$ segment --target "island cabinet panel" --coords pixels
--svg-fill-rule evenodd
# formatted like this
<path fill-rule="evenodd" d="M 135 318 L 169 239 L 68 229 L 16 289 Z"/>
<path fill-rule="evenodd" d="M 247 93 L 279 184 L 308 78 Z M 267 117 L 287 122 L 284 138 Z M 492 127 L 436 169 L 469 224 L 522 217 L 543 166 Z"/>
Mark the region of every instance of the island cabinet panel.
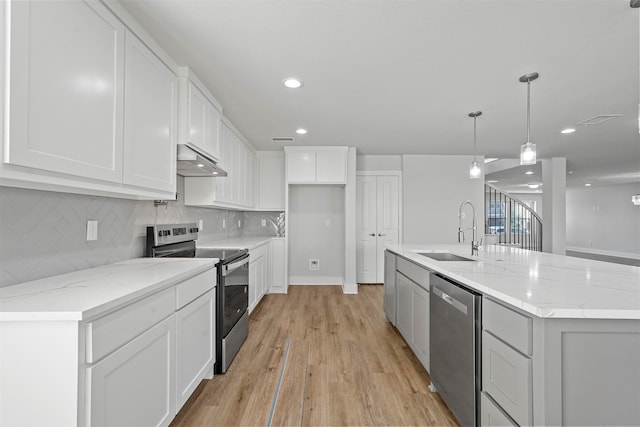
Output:
<path fill-rule="evenodd" d="M 93 427 L 102 426 L 167 426 L 175 414 L 175 372 L 173 367 L 175 347 L 175 320 L 171 316 L 88 369 L 87 424 Z"/>
<path fill-rule="evenodd" d="M 482 389 L 490 396 L 520 425 L 532 425 L 532 363 L 530 359 L 522 355 L 487 332 L 483 330 L 482 339 Z"/>
<path fill-rule="evenodd" d="M 412 296 L 412 285 L 410 280 L 405 276 L 401 274 L 398 274 L 396 283 L 397 301 L 397 308 L 398 310 L 396 320 L 396 326 L 405 339 L 409 342 L 412 332 L 411 328 L 412 324 L 413 309 Z"/>
<path fill-rule="evenodd" d="M 387 319 L 391 324 L 396 325 L 396 266 L 397 256 L 389 251 L 385 251 L 384 278 L 384 291 L 383 302 L 385 314 Z"/>
<path fill-rule="evenodd" d="M 480 397 L 481 416 L 481 420 L 480 424 L 483 426 L 492 427 L 517 427 L 517 424 L 512 421 L 487 395 L 487 394 L 483 392 Z"/>
<path fill-rule="evenodd" d="M 533 354 L 532 339 L 532 331 L 533 319 L 520 314 L 488 299 L 484 299 L 483 304 L 482 322 L 485 329 L 490 330 L 492 334 L 506 342 L 522 353 L 530 356 Z"/>
<path fill-rule="evenodd" d="M 430 371 L 430 358 L 429 354 L 430 338 L 430 293 L 419 286 L 414 286 L 412 292 L 413 315 L 412 316 L 413 328 L 412 339 L 413 349 L 416 355 L 426 369 Z"/>

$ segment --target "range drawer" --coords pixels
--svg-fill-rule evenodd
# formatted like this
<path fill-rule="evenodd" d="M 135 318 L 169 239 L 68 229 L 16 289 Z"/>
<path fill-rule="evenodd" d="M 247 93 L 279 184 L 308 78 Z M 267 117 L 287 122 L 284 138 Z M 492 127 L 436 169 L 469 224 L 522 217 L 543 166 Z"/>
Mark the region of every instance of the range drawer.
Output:
<path fill-rule="evenodd" d="M 487 332 L 483 330 L 482 337 L 482 389 L 508 414 L 520 425 L 532 425 L 532 361 Z"/>
<path fill-rule="evenodd" d="M 178 310 L 205 293 L 216 286 L 217 279 L 215 267 L 214 269 L 209 270 L 184 281 L 177 285 L 176 290 L 176 310 Z"/>
<path fill-rule="evenodd" d="M 419 266 L 403 258 L 399 257 L 397 259 L 397 265 L 396 269 L 401 273 L 419 285 L 427 291 L 430 292 L 429 285 L 429 271 L 424 267 Z"/>
<path fill-rule="evenodd" d="M 483 328 L 491 332 L 491 334 L 501 339 L 522 353 L 530 356 L 533 354 L 532 341 L 532 319 L 503 306 L 484 297 L 482 314 Z"/>
<path fill-rule="evenodd" d="M 88 323 L 86 330 L 86 363 L 94 363 L 170 315 L 175 311 L 175 287 L 171 287 L 105 316 Z"/>

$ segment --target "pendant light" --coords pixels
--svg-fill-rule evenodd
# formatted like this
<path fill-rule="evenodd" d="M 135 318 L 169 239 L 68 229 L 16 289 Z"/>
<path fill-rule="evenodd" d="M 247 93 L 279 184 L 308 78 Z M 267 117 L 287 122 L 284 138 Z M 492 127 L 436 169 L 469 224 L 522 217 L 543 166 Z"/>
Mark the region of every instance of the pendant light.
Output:
<path fill-rule="evenodd" d="M 530 141 L 530 85 L 531 81 L 536 80 L 540 75 L 536 72 L 526 74 L 520 77 L 519 81 L 523 83 L 527 82 L 527 141 L 521 145 L 520 156 L 520 165 L 531 165 L 536 164 L 536 145 Z"/>
<path fill-rule="evenodd" d="M 473 151 L 474 157 L 470 167 L 469 174 L 469 179 L 480 179 L 482 175 L 482 171 L 476 159 L 476 121 L 477 117 L 483 113 L 480 111 L 476 111 L 468 114 L 468 116 L 474 118 L 474 146 Z"/>

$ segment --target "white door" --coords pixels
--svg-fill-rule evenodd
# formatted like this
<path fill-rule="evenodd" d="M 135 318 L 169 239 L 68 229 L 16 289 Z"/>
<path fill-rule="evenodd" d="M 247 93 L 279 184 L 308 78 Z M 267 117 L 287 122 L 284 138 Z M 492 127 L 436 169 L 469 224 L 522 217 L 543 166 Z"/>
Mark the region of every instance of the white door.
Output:
<path fill-rule="evenodd" d="M 395 176 L 358 176 L 356 191 L 357 200 L 356 205 L 357 231 L 357 283 L 382 283 L 384 279 L 384 252 L 385 244 L 392 243 L 398 243 L 399 229 L 399 178 Z"/>

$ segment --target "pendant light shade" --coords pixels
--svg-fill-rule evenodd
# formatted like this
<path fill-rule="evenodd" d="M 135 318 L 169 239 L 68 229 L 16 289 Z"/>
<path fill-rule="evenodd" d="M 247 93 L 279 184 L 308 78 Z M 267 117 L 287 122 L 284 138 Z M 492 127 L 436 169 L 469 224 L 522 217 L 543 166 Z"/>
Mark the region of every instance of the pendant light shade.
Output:
<path fill-rule="evenodd" d="M 483 113 L 480 111 L 476 111 L 468 114 L 468 116 L 474 118 L 474 146 L 473 150 L 474 158 L 471 164 L 469 172 L 469 179 L 480 179 L 482 176 L 482 171 L 480 167 L 479 163 L 476 159 L 476 121 L 477 117 Z"/>
<path fill-rule="evenodd" d="M 536 145 L 530 141 L 530 85 L 531 81 L 536 80 L 540 75 L 535 72 L 533 73 L 525 74 L 519 78 L 519 82 L 527 83 L 527 139 L 525 143 L 521 145 L 520 154 L 520 165 L 531 165 L 536 164 Z"/>

